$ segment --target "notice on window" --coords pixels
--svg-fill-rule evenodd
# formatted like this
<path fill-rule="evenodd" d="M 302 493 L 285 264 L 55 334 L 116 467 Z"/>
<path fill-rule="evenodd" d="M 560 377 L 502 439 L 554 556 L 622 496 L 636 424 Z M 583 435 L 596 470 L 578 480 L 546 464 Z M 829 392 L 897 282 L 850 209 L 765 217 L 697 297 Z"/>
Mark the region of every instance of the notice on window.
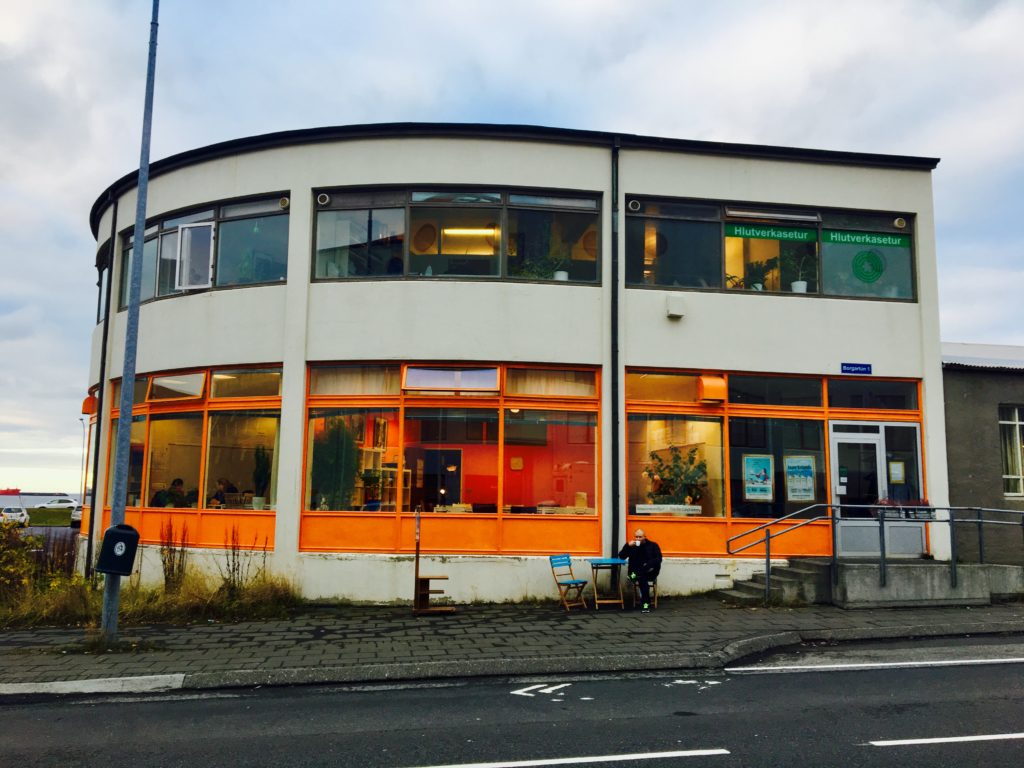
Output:
<path fill-rule="evenodd" d="M 815 460 L 813 456 L 787 456 L 784 460 L 787 501 L 794 502 L 815 502 Z"/>
<path fill-rule="evenodd" d="M 774 501 L 774 460 L 772 455 L 750 454 L 744 454 L 742 458 L 743 469 L 744 501 L 770 502 Z"/>
<path fill-rule="evenodd" d="M 905 462 L 901 461 L 891 461 L 888 463 L 889 471 L 889 484 L 905 484 Z"/>

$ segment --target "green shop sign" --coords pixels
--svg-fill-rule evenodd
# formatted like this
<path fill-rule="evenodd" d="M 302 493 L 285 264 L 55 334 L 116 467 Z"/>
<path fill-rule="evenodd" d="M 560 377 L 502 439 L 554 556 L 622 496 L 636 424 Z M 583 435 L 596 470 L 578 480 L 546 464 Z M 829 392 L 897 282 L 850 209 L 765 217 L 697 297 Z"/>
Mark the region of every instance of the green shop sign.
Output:
<path fill-rule="evenodd" d="M 725 224 L 725 233 L 726 237 L 736 237 L 752 239 L 765 239 L 785 241 L 814 242 L 817 240 L 817 230 L 774 226 L 766 225 Z"/>
<path fill-rule="evenodd" d="M 910 248 L 910 235 L 904 235 L 857 232 L 847 231 L 823 230 L 823 244 L 842 244 Z"/>

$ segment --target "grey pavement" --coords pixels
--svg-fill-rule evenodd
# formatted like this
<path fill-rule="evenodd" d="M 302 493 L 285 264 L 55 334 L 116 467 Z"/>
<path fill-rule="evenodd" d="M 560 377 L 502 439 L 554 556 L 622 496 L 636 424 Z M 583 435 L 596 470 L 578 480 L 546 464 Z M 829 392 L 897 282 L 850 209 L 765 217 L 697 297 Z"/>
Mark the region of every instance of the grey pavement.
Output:
<path fill-rule="evenodd" d="M 0 631 L 0 695 L 36 693 L 217 688 L 238 686 L 397 681 L 476 676 L 541 675 L 616 671 L 717 669 L 753 653 L 806 641 L 832 641 L 1024 632 L 1024 602 L 986 606 L 845 610 L 830 606 L 746 608 L 730 606 L 710 597 L 662 598 L 659 609 L 647 615 L 615 607 L 567 613 L 556 603 L 464 605 L 454 614 L 414 616 L 409 606 L 334 605 L 311 606 L 290 620 L 180 626 L 122 626 L 121 639 L 135 645 L 133 650 L 85 653 L 86 629 L 64 628 Z"/>

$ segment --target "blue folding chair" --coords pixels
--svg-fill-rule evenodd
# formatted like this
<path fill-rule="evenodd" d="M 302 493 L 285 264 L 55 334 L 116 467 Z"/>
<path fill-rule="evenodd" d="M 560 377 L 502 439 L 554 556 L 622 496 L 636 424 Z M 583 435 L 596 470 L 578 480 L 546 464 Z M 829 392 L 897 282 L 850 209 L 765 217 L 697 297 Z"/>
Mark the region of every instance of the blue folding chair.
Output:
<path fill-rule="evenodd" d="M 568 614 L 571 607 L 576 606 L 588 607 L 584 597 L 583 592 L 588 583 L 586 579 L 577 579 L 573 573 L 570 556 L 566 554 L 548 556 L 554 579 L 559 592 L 560 601 Z"/>

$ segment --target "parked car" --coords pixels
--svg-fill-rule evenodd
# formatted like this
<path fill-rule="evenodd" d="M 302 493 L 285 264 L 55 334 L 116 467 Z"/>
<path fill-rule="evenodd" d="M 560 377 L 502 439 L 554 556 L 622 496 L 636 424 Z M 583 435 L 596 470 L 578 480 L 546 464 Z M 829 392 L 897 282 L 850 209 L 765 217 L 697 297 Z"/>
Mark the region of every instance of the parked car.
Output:
<path fill-rule="evenodd" d="M 66 497 L 60 497 L 58 498 L 53 498 L 38 506 L 41 509 L 54 509 L 73 510 L 77 503 L 73 499 Z"/>
<path fill-rule="evenodd" d="M 0 522 L 12 522 L 22 527 L 29 525 L 29 516 L 25 508 L 9 506 L 0 509 Z"/>
<path fill-rule="evenodd" d="M 77 504 L 72 511 L 69 526 L 72 528 L 80 528 L 82 520 L 82 504 Z"/>

